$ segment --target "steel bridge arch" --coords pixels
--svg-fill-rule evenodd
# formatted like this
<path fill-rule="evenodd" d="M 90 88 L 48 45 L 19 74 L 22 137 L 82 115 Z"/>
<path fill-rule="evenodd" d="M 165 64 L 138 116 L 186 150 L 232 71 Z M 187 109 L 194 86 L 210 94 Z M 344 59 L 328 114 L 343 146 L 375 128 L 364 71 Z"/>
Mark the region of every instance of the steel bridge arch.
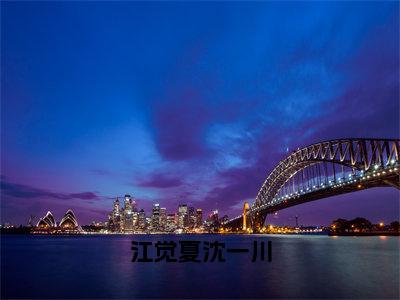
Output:
<path fill-rule="evenodd" d="M 369 172 L 374 165 L 383 168 L 394 162 L 398 164 L 399 160 L 400 139 L 385 139 L 363 138 L 347 138 L 345 139 L 340 139 L 325 141 L 313 144 L 294 151 L 284 159 L 280 161 L 268 176 L 264 182 L 258 193 L 253 207 L 262 205 L 272 200 L 280 191 L 287 181 L 300 171 L 315 164 L 326 163 L 346 166 L 355 170 Z"/>

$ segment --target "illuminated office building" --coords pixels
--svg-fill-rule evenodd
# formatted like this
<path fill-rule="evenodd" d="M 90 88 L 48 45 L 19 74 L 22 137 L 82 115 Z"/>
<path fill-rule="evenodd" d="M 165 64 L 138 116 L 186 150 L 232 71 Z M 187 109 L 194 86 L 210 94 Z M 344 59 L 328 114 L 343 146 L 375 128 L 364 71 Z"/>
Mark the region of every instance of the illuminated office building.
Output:
<path fill-rule="evenodd" d="M 202 209 L 198 208 L 196 211 L 196 228 L 200 228 L 202 225 Z"/>
<path fill-rule="evenodd" d="M 188 228 L 192 229 L 194 228 L 196 223 L 196 219 L 195 208 L 193 207 L 189 207 L 188 210 Z"/>
<path fill-rule="evenodd" d="M 183 228 L 187 227 L 188 223 L 188 208 L 186 204 L 180 204 L 178 208 L 178 228 L 184 229 Z"/>
<path fill-rule="evenodd" d="M 110 215 L 109 216 L 108 229 L 112 232 L 120 232 L 121 230 L 121 223 L 122 221 L 121 212 L 119 200 L 117 197 L 113 205 L 113 209 Z"/>
<path fill-rule="evenodd" d="M 151 220 L 151 229 L 154 231 L 159 231 L 160 229 L 160 205 L 158 204 L 154 204 L 153 206 Z"/>
<path fill-rule="evenodd" d="M 144 210 L 142 209 L 141 209 L 138 214 L 138 217 L 137 226 L 139 230 L 145 230 L 147 226 L 146 225 L 146 215 Z"/>
<path fill-rule="evenodd" d="M 159 223 L 160 228 L 158 228 L 162 231 L 164 231 L 166 227 L 167 219 L 167 217 L 166 208 L 160 208 L 160 221 L 159 219 L 160 225 Z"/>
<path fill-rule="evenodd" d="M 174 214 L 168 214 L 166 218 L 166 224 L 165 231 L 168 232 L 174 232 L 177 228 L 177 224 L 176 215 Z"/>
<path fill-rule="evenodd" d="M 132 232 L 134 228 L 133 227 L 134 223 L 133 218 L 132 201 L 130 195 L 125 195 L 125 200 L 124 202 L 125 204 L 123 212 L 123 226 L 122 228 L 124 232 Z"/>

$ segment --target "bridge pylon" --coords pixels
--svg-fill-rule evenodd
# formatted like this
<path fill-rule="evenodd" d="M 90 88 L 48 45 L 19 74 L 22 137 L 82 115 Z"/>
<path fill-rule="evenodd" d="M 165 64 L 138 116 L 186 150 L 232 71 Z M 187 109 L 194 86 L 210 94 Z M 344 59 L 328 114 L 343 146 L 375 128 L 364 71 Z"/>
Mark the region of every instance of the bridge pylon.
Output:
<path fill-rule="evenodd" d="M 266 218 L 267 214 L 262 214 L 258 212 L 250 212 L 250 207 L 248 203 L 249 202 L 245 202 L 243 207 L 242 220 L 242 230 L 245 231 L 249 231 L 249 230 L 254 233 L 259 233 L 264 225 Z"/>
<path fill-rule="evenodd" d="M 249 204 L 247 203 L 249 202 L 245 202 L 244 204 L 243 211 L 243 215 L 242 213 L 243 219 L 243 225 L 242 227 L 243 231 L 247 231 L 249 223 L 247 221 L 247 214 L 250 208 Z"/>

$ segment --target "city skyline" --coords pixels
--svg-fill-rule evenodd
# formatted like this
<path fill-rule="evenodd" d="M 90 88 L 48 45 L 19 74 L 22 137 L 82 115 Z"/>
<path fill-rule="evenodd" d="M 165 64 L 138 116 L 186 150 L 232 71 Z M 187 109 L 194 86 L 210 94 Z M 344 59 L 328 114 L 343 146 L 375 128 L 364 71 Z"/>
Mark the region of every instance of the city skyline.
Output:
<path fill-rule="evenodd" d="M 147 212 L 156 203 L 170 211 L 185 203 L 208 212 L 217 209 L 224 215 L 235 216 L 241 213 L 245 200 L 252 204 L 265 177 L 280 160 L 299 147 L 324 140 L 352 137 L 377 137 L 398 138 L 399 86 L 399 38 L 397 31 L 399 26 L 398 3 L 313 3 L 312 7 L 303 3 L 176 3 L 165 3 L 155 7 L 138 3 L 115 3 L 112 7 L 99 2 L 94 11 L 88 3 L 2 3 L 1 199 L 2 221 L 24 225 L 31 214 L 39 216 L 50 207 L 55 214 L 62 216 L 69 207 L 80 214 L 79 221 L 86 224 L 107 217 L 110 202 L 118 195 L 132 194 Z M 327 225 L 337 217 L 352 218 L 363 216 L 375 222 L 399 219 L 399 193 L 394 189 L 378 188 L 329 198 L 283 210 L 266 222 L 292 225 L 297 214 L 306 225 Z M 236 20 L 242 13 L 241 23 Z"/>
<path fill-rule="evenodd" d="M 31 215 L 28 222 L 24 228 L 29 228 L 33 234 L 76 233 L 94 232 L 99 233 L 194 233 L 220 232 L 221 226 L 228 221 L 228 216 L 218 217 L 218 210 L 214 210 L 210 214 L 206 214 L 205 220 L 203 220 L 203 213 L 202 209 L 193 207 L 186 204 L 181 204 L 171 213 L 157 203 L 153 204 L 152 210 L 150 214 L 139 207 L 132 196 L 126 193 L 121 202 L 118 196 L 113 202 L 112 209 L 108 215 L 107 221 L 98 221 L 94 220 L 89 224 L 79 224 L 77 217 L 72 209 L 68 209 L 59 222 L 50 210 L 42 217 L 36 220 L 35 216 Z M 16 228 L 15 224 L 0 224 L 0 227 L 9 228 L 11 227 Z"/>
<path fill-rule="evenodd" d="M 161 207 L 159 203 L 154 203 L 149 215 L 143 208 L 139 209 L 138 205 L 132 196 L 128 194 L 124 196 L 122 204 L 117 197 L 113 203 L 113 208 L 108 217 L 108 221 L 104 223 L 109 233 L 110 232 L 137 233 L 139 232 L 146 233 L 157 233 L 161 232 L 176 233 L 188 232 L 193 233 L 203 231 L 208 228 L 211 232 L 212 227 L 216 228 L 219 224 L 218 211 L 214 211 L 209 215 L 203 224 L 203 214 L 202 209 L 193 207 L 186 204 L 180 204 L 172 213 L 167 211 L 166 207 Z"/>

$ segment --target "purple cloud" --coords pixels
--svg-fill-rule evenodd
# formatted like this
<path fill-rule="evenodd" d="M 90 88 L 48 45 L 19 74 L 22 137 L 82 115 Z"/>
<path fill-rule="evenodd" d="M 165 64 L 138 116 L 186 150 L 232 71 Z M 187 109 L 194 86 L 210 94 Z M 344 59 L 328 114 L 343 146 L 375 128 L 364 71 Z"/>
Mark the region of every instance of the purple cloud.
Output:
<path fill-rule="evenodd" d="M 170 88 L 166 91 L 162 101 L 156 103 L 152 112 L 152 116 L 154 123 L 155 136 L 157 149 L 164 159 L 172 162 L 177 161 L 196 159 L 214 159 L 215 152 L 204 143 L 206 136 L 211 125 L 215 123 L 223 123 L 234 122 L 243 117 L 247 118 L 252 112 L 256 112 L 263 98 L 250 96 L 246 97 L 236 95 L 232 98 L 226 99 L 226 95 L 220 95 L 220 92 L 216 91 L 212 83 L 207 82 L 207 84 L 199 83 L 190 85 L 190 88 Z M 215 98 L 220 98 L 219 101 L 212 102 Z"/>
<path fill-rule="evenodd" d="M 92 192 L 72 193 L 66 193 L 54 192 L 44 189 L 37 188 L 26 185 L 19 184 L 6 181 L 2 179 L 0 185 L 2 194 L 16 198 L 30 198 L 34 199 L 41 198 L 45 198 L 67 200 L 73 199 L 90 200 L 94 200 L 99 199 L 99 196 Z"/>
<path fill-rule="evenodd" d="M 163 174 L 153 174 L 148 178 L 142 181 L 138 181 L 138 185 L 142 187 L 155 188 L 166 188 L 177 187 L 181 185 L 182 185 L 182 181 L 179 178 L 167 176 Z"/>
<path fill-rule="evenodd" d="M 156 133 L 157 146 L 160 153 L 165 159 L 172 160 L 181 160 L 194 158 L 202 155 L 207 151 L 202 143 L 202 139 L 204 132 L 204 126 L 210 119 L 210 111 L 206 104 L 201 102 L 201 96 L 196 90 L 189 90 L 187 91 L 177 91 L 172 93 L 167 100 L 160 103 L 155 107 L 154 114 Z"/>

